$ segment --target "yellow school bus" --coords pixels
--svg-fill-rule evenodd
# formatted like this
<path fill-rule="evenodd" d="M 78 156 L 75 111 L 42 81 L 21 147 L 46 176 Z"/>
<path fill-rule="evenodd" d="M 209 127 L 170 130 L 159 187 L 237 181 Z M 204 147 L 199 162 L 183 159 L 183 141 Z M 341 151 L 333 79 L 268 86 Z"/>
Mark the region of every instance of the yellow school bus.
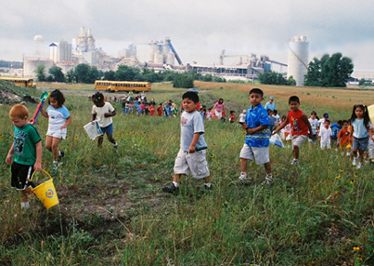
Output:
<path fill-rule="evenodd" d="M 95 83 L 95 89 L 97 90 L 101 90 L 111 92 L 119 92 L 123 91 L 124 92 L 128 92 L 133 91 L 131 92 L 138 93 L 143 91 L 147 91 L 151 90 L 151 83 L 149 82 L 139 82 L 119 81 L 112 81 L 96 80 Z"/>
<path fill-rule="evenodd" d="M 36 84 L 32 81 L 34 80 L 30 78 L 14 78 L 4 77 L 0 77 L 0 80 L 7 81 L 12 83 L 18 86 L 27 87 L 29 87 L 36 88 Z"/>

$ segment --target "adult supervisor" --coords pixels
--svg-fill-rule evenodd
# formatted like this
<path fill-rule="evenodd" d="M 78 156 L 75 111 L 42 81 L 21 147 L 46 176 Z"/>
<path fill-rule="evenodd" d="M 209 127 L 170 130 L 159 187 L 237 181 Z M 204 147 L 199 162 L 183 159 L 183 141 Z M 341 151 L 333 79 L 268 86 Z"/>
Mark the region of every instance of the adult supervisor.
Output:
<path fill-rule="evenodd" d="M 267 110 L 269 109 L 273 111 L 276 109 L 274 101 L 274 97 L 272 95 L 269 100 L 270 101 L 266 103 L 265 108 Z"/>

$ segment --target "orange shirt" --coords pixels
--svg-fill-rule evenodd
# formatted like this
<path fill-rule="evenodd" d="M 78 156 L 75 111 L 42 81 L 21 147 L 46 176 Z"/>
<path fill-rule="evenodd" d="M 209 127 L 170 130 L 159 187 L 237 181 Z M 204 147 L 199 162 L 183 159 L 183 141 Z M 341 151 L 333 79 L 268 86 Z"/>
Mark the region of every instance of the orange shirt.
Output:
<path fill-rule="evenodd" d="M 154 115 L 155 113 L 155 109 L 153 105 L 150 105 L 149 108 L 150 115 Z"/>
<path fill-rule="evenodd" d="M 342 128 L 339 132 L 337 136 L 339 139 L 340 137 L 340 141 L 339 145 L 341 146 L 345 146 L 349 144 L 350 144 L 350 131 L 349 133 L 348 129 Z"/>

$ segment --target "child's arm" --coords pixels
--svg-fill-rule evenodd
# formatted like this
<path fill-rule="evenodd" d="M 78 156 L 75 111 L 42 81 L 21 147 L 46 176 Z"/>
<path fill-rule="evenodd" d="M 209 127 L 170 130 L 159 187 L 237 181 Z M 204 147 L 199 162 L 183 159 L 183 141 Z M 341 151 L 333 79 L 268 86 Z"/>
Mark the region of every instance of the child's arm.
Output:
<path fill-rule="evenodd" d="M 66 128 L 70 125 L 71 121 L 71 116 L 69 116 L 66 120 L 65 124 L 60 128 L 62 129 Z"/>
<path fill-rule="evenodd" d="M 189 149 L 189 153 L 194 153 L 196 150 L 196 145 L 198 141 L 201 134 L 203 134 L 203 132 L 197 132 L 199 133 L 194 133 L 194 135 L 191 143 Z"/>
<path fill-rule="evenodd" d="M 49 118 L 49 116 L 47 112 L 42 108 L 41 107 L 40 112 L 44 117 Z"/>
<path fill-rule="evenodd" d="M 273 131 L 272 135 L 276 134 L 278 132 L 286 126 L 289 122 L 289 121 L 288 117 L 287 117 L 284 123 L 277 128 L 277 129 Z"/>
<path fill-rule="evenodd" d="M 12 162 L 12 160 L 14 152 L 14 146 L 13 143 L 10 149 L 6 158 L 6 162 L 9 166 Z"/>
<path fill-rule="evenodd" d="M 39 142 L 35 144 L 36 148 L 36 161 L 34 165 L 34 170 L 37 172 L 42 170 L 41 164 L 42 150 L 42 144 L 40 140 Z"/>
<path fill-rule="evenodd" d="M 258 131 L 261 131 L 269 127 L 269 125 L 262 125 L 264 126 L 259 126 L 255 128 L 245 128 L 245 129 L 248 134 L 252 134 Z M 245 125 L 247 124 L 242 124 Z"/>
<path fill-rule="evenodd" d="M 111 117 L 116 115 L 116 111 L 114 110 L 113 112 L 109 113 L 105 113 L 104 116 L 107 117 Z"/>
<path fill-rule="evenodd" d="M 312 138 L 313 137 L 313 133 L 312 128 L 308 119 L 307 115 L 304 113 L 302 115 L 302 119 L 306 124 L 308 128 L 309 132 L 309 138 Z"/>
<path fill-rule="evenodd" d="M 92 118 L 91 122 L 94 122 L 92 121 L 96 120 L 96 115 L 97 117 L 96 113 L 94 114 L 92 114 Z"/>

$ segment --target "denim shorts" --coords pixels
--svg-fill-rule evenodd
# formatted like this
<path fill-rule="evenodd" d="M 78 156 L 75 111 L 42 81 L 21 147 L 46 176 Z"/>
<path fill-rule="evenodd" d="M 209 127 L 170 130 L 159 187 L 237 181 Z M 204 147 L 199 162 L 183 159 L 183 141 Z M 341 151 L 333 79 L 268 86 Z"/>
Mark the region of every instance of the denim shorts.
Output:
<path fill-rule="evenodd" d="M 108 135 L 109 135 L 113 134 L 113 124 L 108 125 L 110 126 L 104 127 L 100 127 L 104 135 L 105 133 Z"/>
<path fill-rule="evenodd" d="M 353 141 L 353 149 L 357 149 L 359 150 L 366 151 L 368 147 L 369 143 L 369 136 L 362 138 L 355 138 L 354 136 Z"/>

